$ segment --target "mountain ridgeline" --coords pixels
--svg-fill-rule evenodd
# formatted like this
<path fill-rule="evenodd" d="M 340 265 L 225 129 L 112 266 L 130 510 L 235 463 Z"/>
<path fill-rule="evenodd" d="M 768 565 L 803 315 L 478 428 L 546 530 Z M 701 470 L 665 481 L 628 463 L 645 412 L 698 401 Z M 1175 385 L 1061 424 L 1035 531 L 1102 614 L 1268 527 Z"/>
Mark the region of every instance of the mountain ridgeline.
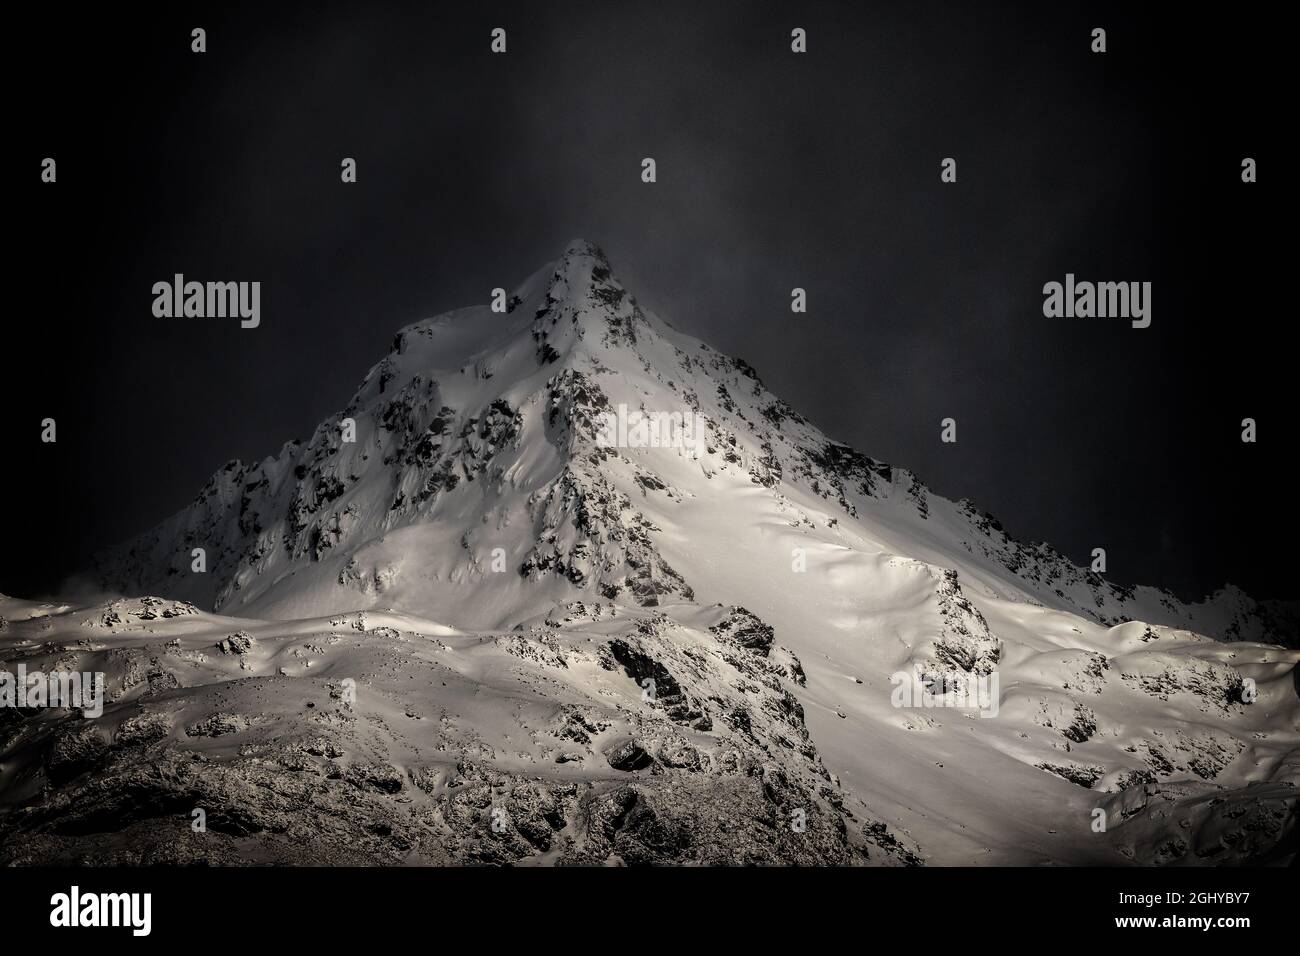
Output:
<path fill-rule="evenodd" d="M 794 514 L 824 536 L 861 538 L 901 555 L 957 569 L 965 580 L 999 596 L 1070 611 L 1107 625 L 1136 620 L 1186 628 L 1218 638 L 1285 642 L 1295 638 L 1294 607 L 1278 602 L 1258 602 L 1231 586 L 1191 605 L 1158 588 L 1120 586 L 1073 564 L 1047 544 L 1022 544 L 968 500 L 953 502 L 932 494 L 911 472 L 871 458 L 827 437 L 764 386 L 753 368 L 681 333 L 640 307 L 596 246 L 575 240 L 557 263 L 538 272 L 514 292 L 504 315 L 485 306 L 463 309 L 405 327 L 341 412 L 320 424 L 307 442 L 293 441 L 259 463 L 228 462 L 212 476 L 192 504 L 157 527 L 101 556 L 95 575 L 105 587 L 125 593 L 164 593 L 225 613 L 288 614 L 389 606 L 452 614 L 457 624 L 506 625 L 562 598 L 597 597 L 643 605 L 692 600 L 698 584 L 682 574 L 660 530 L 676 524 L 691 538 L 682 505 L 730 496 L 735 477 L 753 486 L 753 497 Z M 621 404 L 647 412 L 692 414 L 702 423 L 703 441 L 672 459 L 596 441 L 600 420 Z M 499 547 L 522 583 L 506 589 L 487 567 Z M 204 548 L 207 573 L 192 572 L 192 549 Z M 503 593 L 478 601 L 484 586 Z"/>

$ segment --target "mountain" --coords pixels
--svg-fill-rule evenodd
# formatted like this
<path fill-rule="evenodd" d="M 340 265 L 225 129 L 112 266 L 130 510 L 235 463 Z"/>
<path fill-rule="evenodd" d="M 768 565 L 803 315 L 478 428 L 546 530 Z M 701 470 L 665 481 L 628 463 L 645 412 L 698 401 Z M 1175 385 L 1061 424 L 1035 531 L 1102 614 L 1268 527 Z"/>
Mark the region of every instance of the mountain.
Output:
<path fill-rule="evenodd" d="M 110 828 L 132 860 L 145 823 L 202 800 L 219 807 L 226 842 L 150 836 L 148 853 L 215 859 L 303 860 L 300 838 L 322 826 L 288 811 L 323 805 L 349 838 L 312 844 L 325 859 L 570 862 L 1205 863 L 1293 857 L 1300 739 L 1295 610 L 1227 588 L 1194 605 L 1156 588 L 1116 586 L 1044 545 L 1021 544 L 971 503 L 934 496 L 915 476 L 830 439 L 767 389 L 747 363 L 720 354 L 640 307 L 597 247 L 578 240 L 505 299 L 506 311 L 474 306 L 406 327 L 339 413 L 260 463 L 228 462 L 184 511 L 102 556 L 95 574 L 123 600 L 85 606 L 7 604 L 7 658 L 107 671 L 113 703 L 100 721 L 18 723 L 0 743 L 0 783 L 23 795 L 0 820 L 20 858 L 38 862 L 85 850 L 72 834 Z M 143 746 L 167 772 L 149 777 L 138 758 Z M 142 816 L 124 794 L 153 793 Z"/>
<path fill-rule="evenodd" d="M 1000 599 L 1063 610 L 1107 626 L 1135 619 L 1229 639 L 1284 641 L 1295 635 L 1294 609 L 1254 600 L 1231 586 L 1192 606 L 1157 588 L 1119 586 L 1074 565 L 1047 544 L 1024 545 L 971 503 L 934 496 L 911 472 L 875 460 L 827 437 L 767 389 L 747 363 L 717 353 L 640 308 L 596 247 L 579 240 L 511 295 L 504 316 L 484 306 L 459 310 L 403 329 L 342 411 L 319 425 L 307 443 L 292 441 L 261 463 L 230 462 L 213 475 L 189 508 L 105 556 L 98 573 L 107 586 L 126 593 L 160 592 L 222 611 L 279 617 L 389 605 L 477 626 L 500 627 L 567 599 L 599 597 L 642 606 L 693 598 L 693 584 L 753 601 L 771 582 L 740 588 L 722 578 L 722 555 L 734 549 L 763 555 L 796 600 L 801 582 L 782 571 L 794 546 L 809 550 L 814 565 L 846 546 L 857 554 L 904 557 L 958 572 L 965 588 Z M 608 447 L 598 441 L 600 417 L 621 405 L 648 413 L 693 414 L 704 420 L 701 447 L 688 454 Z M 521 580 L 508 582 L 484 573 L 485 555 L 500 546 Z M 207 549 L 208 573 L 191 574 L 191 547 Z M 709 540 L 718 544 L 705 567 L 683 576 Z M 355 442 L 342 442 L 343 420 L 355 421 Z"/>

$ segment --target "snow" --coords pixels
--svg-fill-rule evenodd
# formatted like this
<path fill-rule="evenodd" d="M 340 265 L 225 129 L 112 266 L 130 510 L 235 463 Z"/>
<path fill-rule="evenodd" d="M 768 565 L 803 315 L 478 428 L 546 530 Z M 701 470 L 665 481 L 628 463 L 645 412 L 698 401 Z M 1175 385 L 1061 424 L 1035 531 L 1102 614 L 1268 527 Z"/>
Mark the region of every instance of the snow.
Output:
<path fill-rule="evenodd" d="M 0 654 L 31 653 L 39 641 L 92 641 L 81 659 L 180 640 L 180 650 L 205 658 L 166 668 L 175 726 L 195 721 L 223 687 L 223 710 L 260 715 L 265 740 L 283 743 L 299 731 L 298 704 L 274 707 L 236 679 L 309 683 L 315 690 L 350 675 L 368 692 L 379 743 L 367 748 L 408 780 L 421 779 L 431 746 L 406 713 L 442 720 L 436 760 L 480 759 L 503 772 L 602 785 L 626 775 L 604 763 L 605 743 L 640 735 L 658 744 L 655 767 L 674 781 L 690 775 L 666 757 L 682 734 L 710 761 L 709 786 L 722 787 L 721 760 L 729 746 L 766 754 L 813 795 L 827 778 L 852 812 L 849 844 L 860 843 L 864 822 L 883 825 L 899 846 L 871 862 L 920 858 L 936 864 L 1212 863 L 1265 857 L 1294 836 L 1300 736 L 1293 613 L 1228 588 L 1195 605 L 1154 588 L 1119 589 L 1046 547 L 1017 543 L 972 505 L 934 496 L 913 475 L 837 445 L 764 388 L 754 372 L 641 310 L 594 245 L 578 240 L 518 288 L 509 314 L 471 307 L 406 327 L 345 406 L 310 437 L 257 464 L 228 463 L 188 509 L 105 556 L 98 573 L 117 594 L 159 594 L 215 611 L 101 628 L 108 605 L 38 607 L 6 597 Z M 640 700 L 637 683 L 601 665 L 599 647 L 634 633 L 698 702 L 753 693 L 781 709 L 773 687 L 737 674 L 714 627 L 732 606 L 743 606 L 776 631 L 772 656 L 740 662 L 798 699 L 814 756 L 784 754 L 802 731 L 777 721 L 748 735 L 715 715 L 713 730 L 686 730 Z M 650 411 L 699 413 L 708 421 L 708 449 L 598 448 L 594 416 L 621 404 Z M 959 678 L 997 671 L 998 716 L 985 719 L 969 709 L 892 707 L 890 675 L 913 670 Z M 567 704 L 602 713 L 611 726 L 571 754 L 540 733 Z M 36 793 L 44 774 L 31 752 L 16 760 L 0 748 L 3 802 Z M 256 642 L 239 661 L 214 655 L 210 646 L 237 630 Z M 173 735 L 179 743 L 231 760 L 219 737 Z M 133 684 L 105 719 L 140 705 L 150 690 Z M 815 861 L 853 862 L 852 852 L 831 841 Z M 209 573 L 189 573 L 190 548 L 208 548 Z M 556 862 L 559 849 L 512 855 L 510 861 Z M 340 442 L 342 419 L 356 420 L 357 443 Z M 1097 807 L 1111 815 L 1105 833 L 1094 830 Z M 806 684 L 794 679 L 789 653 L 801 662 Z M 1254 680 L 1257 697 L 1242 699 L 1244 679 Z M 495 548 L 504 550 L 504 572 L 493 571 Z"/>

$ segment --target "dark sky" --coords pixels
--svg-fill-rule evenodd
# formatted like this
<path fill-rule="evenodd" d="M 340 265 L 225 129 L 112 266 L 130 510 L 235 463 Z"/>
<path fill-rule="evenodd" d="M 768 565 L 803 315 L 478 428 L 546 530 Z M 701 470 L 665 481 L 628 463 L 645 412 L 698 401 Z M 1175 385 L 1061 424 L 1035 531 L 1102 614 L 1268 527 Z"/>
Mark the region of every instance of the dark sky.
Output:
<path fill-rule="evenodd" d="M 972 498 L 1020 538 L 1050 541 L 1080 563 L 1104 545 L 1112 579 L 1165 585 L 1188 597 L 1230 580 L 1261 596 L 1297 597 L 1287 558 L 1298 527 L 1285 474 L 1291 356 L 1280 290 L 1289 275 L 1269 219 L 1280 208 L 1283 32 L 1260 15 L 1180 21 L 1126 4 L 786 4 L 745 2 L 312 5 L 274 10 L 223 4 L 76 14 L 37 4 L 11 10 L 11 290 L 3 362 L 9 405 L 0 591 L 47 593 L 96 548 L 136 533 L 186 504 L 226 459 L 263 457 L 342 406 L 400 326 L 512 287 L 579 235 L 600 243 L 637 297 L 682 329 L 754 365 L 769 387 L 833 436 L 916 473 L 941 495 Z M 199 279 L 261 280 L 263 326 L 243 332 L 236 321 L 155 319 L 150 286 L 178 271 Z M 1153 326 L 1137 331 L 1121 320 L 1044 318 L 1041 285 L 1069 271 L 1084 279 L 1153 281 Z M 1244 155 L 1260 159 L 1262 183 L 1242 185 L 1238 166 Z M 339 183 L 341 157 L 359 160 L 359 184 Z M 1239 421 L 1258 419 L 1261 444 L 1241 444 Z M 38 183 L 39 160 L 57 158 L 59 183 Z M 1088 52 L 1092 27 L 1108 28 L 1109 53 Z M 791 287 L 808 289 L 809 313 L 790 314 Z M 59 421 L 58 445 L 39 444 L 39 421 Z M 508 54 L 489 53 L 490 29 L 508 29 Z M 958 184 L 939 183 L 940 159 L 958 159 Z M 939 443 L 939 420 L 958 419 L 957 445 Z M 189 53 L 191 27 L 207 28 L 209 52 Z M 789 52 L 792 27 L 808 29 L 809 53 Z M 656 157 L 659 182 L 640 183 L 641 157 Z"/>

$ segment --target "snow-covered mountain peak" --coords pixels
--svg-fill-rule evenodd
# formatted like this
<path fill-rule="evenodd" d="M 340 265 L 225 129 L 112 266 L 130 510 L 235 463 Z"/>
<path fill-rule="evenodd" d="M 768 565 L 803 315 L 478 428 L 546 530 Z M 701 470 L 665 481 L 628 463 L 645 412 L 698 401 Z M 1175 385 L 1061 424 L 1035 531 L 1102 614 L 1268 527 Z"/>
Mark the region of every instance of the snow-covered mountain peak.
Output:
<path fill-rule="evenodd" d="M 966 499 L 954 502 L 933 494 L 909 471 L 878 461 L 828 437 L 767 389 L 747 363 L 722 355 L 642 310 L 597 245 L 580 238 L 510 293 L 501 312 L 484 303 L 405 326 L 341 412 L 320 424 L 307 442 L 290 442 L 277 455 L 250 466 L 231 461 L 215 475 L 193 506 L 107 557 L 105 580 L 124 590 L 173 592 L 218 609 L 302 610 L 322 602 L 331 612 L 401 596 L 420 610 L 469 615 L 472 623 L 509 624 L 540 611 L 545 602 L 597 596 L 640 604 L 691 598 L 701 589 L 744 604 L 757 598 L 723 585 L 720 559 L 684 576 L 706 534 L 721 553 L 752 548 L 743 530 L 774 521 L 802 530 L 804 553 L 837 547 L 954 570 L 976 595 L 1072 611 L 1105 625 L 1133 619 L 1200 630 L 1218 637 L 1287 639 L 1293 621 L 1287 608 L 1257 603 L 1236 589 L 1223 589 L 1202 605 L 1183 605 L 1161 589 L 1121 587 L 1074 565 L 1048 545 L 1024 545 Z M 502 549 L 518 591 L 482 567 Z M 209 552 L 205 576 L 187 573 L 193 545 Z M 461 590 L 490 589 L 491 600 L 464 602 Z M 768 545 L 777 566 L 789 563 L 789 550 Z M 721 513 L 731 517 L 722 528 L 710 524 Z"/>
<path fill-rule="evenodd" d="M 748 363 L 721 354 L 642 309 L 597 247 L 580 239 L 504 298 L 405 326 L 340 411 L 260 463 L 227 462 L 182 512 L 104 556 L 99 573 L 128 600 L 48 616 L 68 634 L 93 633 L 119 681 L 117 713 L 192 680 L 219 681 L 232 672 L 290 679 L 326 696 L 325 672 L 387 687 L 371 716 L 390 729 L 411 689 L 453 729 L 436 750 L 458 768 L 450 792 L 428 775 L 422 733 L 386 743 L 385 760 L 408 763 L 407 778 L 452 802 L 444 815 L 452 832 L 471 834 L 455 795 L 478 774 L 500 782 L 555 774 L 583 782 L 584 839 L 602 855 L 634 805 L 671 818 L 683 805 L 669 794 L 687 780 L 730 822 L 805 809 L 834 823 L 816 859 L 855 860 L 864 841 L 893 861 L 1002 862 L 1242 859 L 1283 853 L 1300 773 L 1296 690 L 1295 613 L 1228 587 L 1193 605 L 1156 588 L 1119 586 L 1046 545 L 1021 543 L 973 503 L 936 496 L 913 474 L 833 440 L 766 388 Z M 623 859 L 712 859 L 710 849 L 675 845 Z M 9 601 L 10 629 L 35 642 L 43 624 Z M 213 729 L 200 694 L 185 689 L 197 738 Z M 941 702 L 929 706 L 895 698 L 910 678 Z M 1103 837 L 1091 826 L 1098 808 L 1117 822 Z M 294 716 L 262 714 L 281 739 Z M 805 859 L 784 844 L 761 858 Z M 396 770 L 374 777 L 391 793 Z M 665 694 L 646 700 L 646 680 Z"/>

